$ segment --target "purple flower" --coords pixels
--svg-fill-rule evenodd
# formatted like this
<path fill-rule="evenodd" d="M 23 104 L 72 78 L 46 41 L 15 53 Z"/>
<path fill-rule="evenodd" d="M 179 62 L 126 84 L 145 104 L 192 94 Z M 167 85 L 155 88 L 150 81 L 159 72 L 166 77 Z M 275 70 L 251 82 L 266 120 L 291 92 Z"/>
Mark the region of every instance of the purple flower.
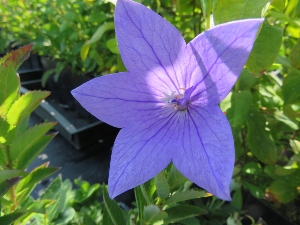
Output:
<path fill-rule="evenodd" d="M 255 19 L 232 22 L 215 27 L 199 35 L 187 44 L 177 29 L 154 12 L 142 5 L 130 0 L 118 0 L 116 5 L 115 18 L 116 33 L 121 55 L 128 72 L 113 74 L 96 78 L 73 90 L 72 94 L 88 111 L 99 119 L 111 125 L 122 129 L 116 138 L 112 153 L 108 182 L 110 198 L 112 198 L 152 178 L 165 168 L 172 161 L 180 172 L 196 184 L 222 199 L 231 200 L 229 188 L 234 165 L 234 144 L 230 126 L 225 116 L 217 105 L 228 94 L 236 81 L 245 63 L 253 45 L 257 31 L 263 19 Z"/>

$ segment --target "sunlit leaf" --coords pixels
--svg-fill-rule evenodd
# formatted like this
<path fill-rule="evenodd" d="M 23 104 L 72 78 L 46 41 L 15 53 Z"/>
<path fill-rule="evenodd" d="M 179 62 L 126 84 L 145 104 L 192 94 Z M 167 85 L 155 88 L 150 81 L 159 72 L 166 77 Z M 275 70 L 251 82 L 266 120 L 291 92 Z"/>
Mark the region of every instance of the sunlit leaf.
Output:
<path fill-rule="evenodd" d="M 14 51 L 12 51 L 4 56 L 4 57 L 0 59 L 0 65 L 3 64 L 6 66 L 12 63 L 12 64 L 16 71 L 17 71 L 21 64 L 29 57 L 30 53 L 31 49 L 32 51 L 33 44 L 31 44 L 26 46 L 25 46 L 18 49 Z"/>
<path fill-rule="evenodd" d="M 96 31 L 91 38 L 91 39 L 86 42 L 82 47 L 80 55 L 81 55 L 81 59 L 84 61 L 86 58 L 88 54 L 90 47 L 90 45 L 100 40 L 104 33 L 109 30 L 113 30 L 114 28 L 114 23 L 112 22 L 109 22 L 102 24 Z"/>
<path fill-rule="evenodd" d="M 42 137 L 52 128 L 53 128 L 56 123 L 54 122 L 48 122 L 50 123 L 45 123 L 34 126 L 30 128 L 17 137 L 16 138 L 11 144 L 10 149 L 10 156 L 12 161 L 14 161 L 19 158 L 23 157 L 23 153 L 24 155 L 33 145 L 37 144 Z M 30 150 L 31 154 L 32 154 L 34 150 Z"/>
<path fill-rule="evenodd" d="M 273 63 L 278 55 L 279 51 L 282 41 L 283 33 L 283 29 L 279 27 L 272 26 L 266 21 L 265 21 L 259 34 L 255 42 L 246 64 L 249 71 L 253 74 L 258 76 L 263 74 Z"/>
<path fill-rule="evenodd" d="M 300 152 L 300 142 L 297 140 L 290 140 L 290 145 L 292 148 L 295 154 L 299 154 Z"/>
<path fill-rule="evenodd" d="M 0 68 L 0 115 L 4 118 L 6 118 L 6 114 L 10 108 L 12 104 L 17 98 L 19 95 L 19 84 L 20 86 L 18 75 L 17 77 L 16 70 L 11 62 L 6 65 L 1 65 Z"/>
<path fill-rule="evenodd" d="M 285 9 L 285 5 L 286 1 L 284 0 L 273 0 L 271 3 L 271 5 L 277 9 L 277 10 L 282 11 Z"/>
<path fill-rule="evenodd" d="M 32 162 L 45 148 L 49 143 L 55 136 L 57 134 L 50 134 L 41 138 L 31 146 L 17 158 L 17 162 L 15 167 L 18 169 L 26 169 Z"/>
<path fill-rule="evenodd" d="M 34 92 L 29 92 L 21 96 L 17 101 L 13 103 L 7 114 L 7 120 L 11 125 L 15 125 L 21 120 L 26 117 L 36 109 L 39 105 L 43 99 L 50 95 L 50 92 L 46 91 L 32 91 Z"/>
<path fill-rule="evenodd" d="M 218 24 L 235 20 L 250 18 L 260 18 L 262 15 L 262 11 L 263 9 L 269 1 L 267 0 L 250 0 L 252 1 L 246 0 L 214 0 L 213 14 L 214 18 L 215 24 Z"/>
<path fill-rule="evenodd" d="M 109 39 L 106 43 L 107 46 L 110 51 L 115 54 L 120 54 L 118 47 L 117 42 L 115 38 L 111 38 L 113 39 Z"/>

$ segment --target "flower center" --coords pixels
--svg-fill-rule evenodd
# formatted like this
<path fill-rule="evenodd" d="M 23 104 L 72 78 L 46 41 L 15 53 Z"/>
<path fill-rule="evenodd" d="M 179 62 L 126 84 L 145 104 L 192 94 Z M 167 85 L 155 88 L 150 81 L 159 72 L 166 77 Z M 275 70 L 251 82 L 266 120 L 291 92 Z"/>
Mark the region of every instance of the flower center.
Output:
<path fill-rule="evenodd" d="M 191 95 L 195 88 L 193 86 L 187 89 L 180 88 L 180 90 L 183 90 L 183 93 L 175 94 L 176 92 L 174 91 L 169 95 L 170 94 L 162 93 L 166 96 L 163 98 L 160 99 L 165 102 L 166 106 L 166 107 L 170 106 L 174 108 L 174 110 L 180 111 L 184 111 L 187 109 L 190 102 L 190 99 Z"/>

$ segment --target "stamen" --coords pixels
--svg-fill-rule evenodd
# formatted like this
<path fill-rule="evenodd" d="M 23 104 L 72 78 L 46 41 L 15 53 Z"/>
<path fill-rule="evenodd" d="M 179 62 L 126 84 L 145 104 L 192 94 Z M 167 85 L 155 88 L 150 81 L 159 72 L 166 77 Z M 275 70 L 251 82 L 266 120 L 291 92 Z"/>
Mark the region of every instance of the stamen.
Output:
<path fill-rule="evenodd" d="M 183 111 L 187 109 L 189 102 L 190 97 L 195 88 L 193 87 L 192 87 L 187 89 L 183 88 L 179 88 L 178 90 L 184 90 L 184 92 L 183 93 L 175 94 L 176 92 L 174 91 L 170 93 L 172 94 L 163 93 L 165 97 L 161 98 L 161 100 L 165 102 L 166 105 L 162 107 L 173 107 L 175 111 L 176 110 L 179 111 Z"/>

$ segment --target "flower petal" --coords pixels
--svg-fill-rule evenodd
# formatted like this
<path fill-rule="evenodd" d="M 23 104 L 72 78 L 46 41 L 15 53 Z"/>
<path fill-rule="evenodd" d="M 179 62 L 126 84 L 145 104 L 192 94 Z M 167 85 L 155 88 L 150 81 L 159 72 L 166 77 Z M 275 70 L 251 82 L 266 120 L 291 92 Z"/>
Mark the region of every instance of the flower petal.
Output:
<path fill-rule="evenodd" d="M 185 118 L 177 128 L 182 134 L 182 138 L 175 140 L 177 145 L 176 152 L 173 156 L 172 160 L 176 168 L 184 175 L 199 186 L 205 189 L 219 198 L 226 200 L 230 200 L 230 183 L 234 165 L 234 146 L 232 134 L 230 126 L 225 116 L 217 106 L 212 106 L 205 108 L 201 108 L 190 104 L 188 111 L 185 115 Z"/>
<path fill-rule="evenodd" d="M 177 114 L 173 109 L 174 113 L 167 119 L 155 116 L 149 117 L 142 123 L 135 123 L 122 129 L 118 135 L 113 148 L 110 166 L 108 186 L 110 198 L 113 198 L 118 195 L 147 181 L 152 178 L 164 169 L 171 161 L 171 154 L 167 147 L 171 146 L 174 139 L 173 134 L 176 129 L 178 119 L 177 118 Z"/>
<path fill-rule="evenodd" d="M 177 59 L 182 53 L 186 45 L 185 41 L 177 29 L 167 21 L 151 10 L 140 4 L 130 0 L 118 0 L 116 5 L 115 16 L 116 35 L 121 56 L 127 70 L 138 76 L 142 76 L 145 71 L 153 71 L 153 76 L 157 76 L 171 91 L 176 91 L 181 85 L 181 80 L 182 78 L 180 65 Z"/>
<path fill-rule="evenodd" d="M 144 120 L 153 115 L 159 115 L 165 111 L 173 112 L 171 108 L 161 108 L 165 104 L 159 99 L 164 95 L 155 89 L 161 87 L 152 78 L 148 78 L 148 76 L 141 76 L 137 77 L 127 72 L 123 73 L 113 74 L 99 77 L 87 82 L 73 90 L 72 89 L 72 94 L 80 103 L 84 108 L 100 120 L 113 126 L 121 128 L 140 120 Z M 152 84 L 151 87 L 148 83 Z"/>
<path fill-rule="evenodd" d="M 192 97 L 204 105 L 208 104 L 208 102 L 218 104 L 229 93 L 241 72 L 245 64 L 254 43 L 258 29 L 263 21 L 263 19 L 251 19 L 247 20 L 235 21 L 217 26 L 199 35 L 188 44 L 186 50 L 186 55 L 184 59 L 187 66 L 185 83 L 187 87 L 193 86 L 197 86 L 195 93 L 199 93 Z"/>

